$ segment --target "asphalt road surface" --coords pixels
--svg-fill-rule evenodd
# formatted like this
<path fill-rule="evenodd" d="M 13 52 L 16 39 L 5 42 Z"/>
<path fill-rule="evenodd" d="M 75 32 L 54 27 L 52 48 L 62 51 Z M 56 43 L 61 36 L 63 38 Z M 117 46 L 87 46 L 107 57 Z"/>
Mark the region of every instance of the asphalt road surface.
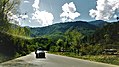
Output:
<path fill-rule="evenodd" d="M 5 62 L 0 64 L 0 67 L 119 67 L 119 66 L 106 64 L 102 63 L 95 62 L 84 60 L 74 58 L 62 56 L 50 54 L 46 54 L 46 59 L 41 58 L 43 59 L 36 59 L 35 57 L 35 53 L 34 52 L 30 54 L 29 55 L 18 58 L 10 61 Z"/>

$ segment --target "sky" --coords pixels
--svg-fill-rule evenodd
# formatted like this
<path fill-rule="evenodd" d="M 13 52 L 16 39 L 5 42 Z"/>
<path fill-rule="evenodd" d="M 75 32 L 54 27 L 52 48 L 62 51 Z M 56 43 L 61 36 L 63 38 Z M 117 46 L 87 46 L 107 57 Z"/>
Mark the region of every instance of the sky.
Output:
<path fill-rule="evenodd" d="M 70 21 L 89 21 L 98 20 L 111 21 L 116 20 L 114 19 L 118 16 L 119 10 L 119 0 L 21 0 L 21 2 L 19 12 L 22 14 L 18 15 L 14 15 L 10 18 L 14 19 L 19 22 L 18 24 L 22 26 L 38 27 L 42 27 L 50 25 L 57 23 L 64 23 Z"/>

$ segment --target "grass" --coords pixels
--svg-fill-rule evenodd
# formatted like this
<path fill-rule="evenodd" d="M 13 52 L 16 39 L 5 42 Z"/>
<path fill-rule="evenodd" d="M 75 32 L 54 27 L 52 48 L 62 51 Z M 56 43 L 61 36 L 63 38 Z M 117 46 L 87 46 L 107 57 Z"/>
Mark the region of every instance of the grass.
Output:
<path fill-rule="evenodd" d="M 76 53 L 64 52 L 48 52 L 51 53 L 59 55 L 67 56 L 81 59 L 93 61 L 105 63 L 116 65 L 119 65 L 119 54 L 118 56 L 116 55 L 87 55 L 81 56 L 74 54 Z"/>

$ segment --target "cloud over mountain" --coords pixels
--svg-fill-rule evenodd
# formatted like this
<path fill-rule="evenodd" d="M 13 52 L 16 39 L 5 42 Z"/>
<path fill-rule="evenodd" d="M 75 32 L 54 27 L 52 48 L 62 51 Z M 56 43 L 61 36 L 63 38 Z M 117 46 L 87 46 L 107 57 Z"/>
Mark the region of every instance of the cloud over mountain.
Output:
<path fill-rule="evenodd" d="M 40 4 L 39 0 L 35 0 L 33 5 L 32 6 L 34 10 L 34 12 L 32 14 L 32 20 L 36 21 L 37 22 L 42 26 L 46 26 L 54 24 L 53 23 L 54 18 L 53 14 L 46 11 L 40 11 L 40 7 L 39 4 Z"/>
<path fill-rule="evenodd" d="M 32 12 L 32 20 L 34 20 L 34 21 L 39 23 L 40 26 L 46 26 L 54 24 L 53 23 L 54 18 L 53 14 L 46 11 L 40 11 L 40 7 L 39 4 L 40 4 L 39 0 L 35 0 L 33 5 L 32 5 L 34 12 L 33 14 Z"/>
<path fill-rule="evenodd" d="M 110 20 L 112 18 L 116 18 L 114 17 L 119 16 L 118 12 L 119 14 L 119 0 L 97 0 L 97 4 L 96 9 L 92 9 L 89 11 L 89 15 L 93 18 L 95 18 L 97 20 Z"/>
<path fill-rule="evenodd" d="M 53 20 L 54 18 L 52 14 L 45 11 L 35 11 L 35 13 L 33 13 L 33 15 L 32 20 L 36 20 L 35 21 L 39 22 L 40 25 L 45 26 L 52 25 Z"/>
<path fill-rule="evenodd" d="M 61 16 L 61 20 L 64 22 L 67 21 L 71 21 L 80 16 L 80 13 L 78 12 L 76 12 L 76 7 L 74 3 L 72 2 L 68 3 L 70 4 L 66 3 L 62 6 L 63 13 L 61 13 L 60 18 Z"/>

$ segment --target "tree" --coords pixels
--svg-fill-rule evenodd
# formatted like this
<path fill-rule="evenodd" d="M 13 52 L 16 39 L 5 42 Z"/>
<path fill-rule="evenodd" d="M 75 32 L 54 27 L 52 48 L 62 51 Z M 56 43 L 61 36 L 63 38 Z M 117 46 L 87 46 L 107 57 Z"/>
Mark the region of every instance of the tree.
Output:
<path fill-rule="evenodd" d="M 79 55 L 79 52 L 81 45 L 82 42 L 81 41 L 84 37 L 82 34 L 75 29 L 71 32 L 71 34 L 73 38 L 71 39 L 73 39 L 73 43 L 72 47 L 75 48 L 75 53 L 76 51 Z"/>
<path fill-rule="evenodd" d="M 62 39 L 59 39 L 56 43 L 56 45 L 60 46 L 60 51 L 63 50 L 64 52 L 64 43 Z"/>
<path fill-rule="evenodd" d="M 65 45 L 70 47 L 67 47 L 71 49 L 70 50 L 76 53 L 78 50 L 78 55 L 79 53 L 80 46 L 82 42 L 82 40 L 84 37 L 80 32 L 79 33 L 77 29 L 73 29 L 75 30 L 69 30 L 65 33 L 66 41 L 68 43 Z"/>
<path fill-rule="evenodd" d="M 105 41 L 106 44 L 110 42 L 110 35 L 108 34 L 106 34 L 104 35 Z"/>
<path fill-rule="evenodd" d="M 0 0 L 0 24 L 3 24 L 4 21 L 4 23 L 8 21 L 7 19 L 8 19 L 9 12 L 17 11 L 16 10 L 16 9 L 20 3 L 20 0 Z"/>

